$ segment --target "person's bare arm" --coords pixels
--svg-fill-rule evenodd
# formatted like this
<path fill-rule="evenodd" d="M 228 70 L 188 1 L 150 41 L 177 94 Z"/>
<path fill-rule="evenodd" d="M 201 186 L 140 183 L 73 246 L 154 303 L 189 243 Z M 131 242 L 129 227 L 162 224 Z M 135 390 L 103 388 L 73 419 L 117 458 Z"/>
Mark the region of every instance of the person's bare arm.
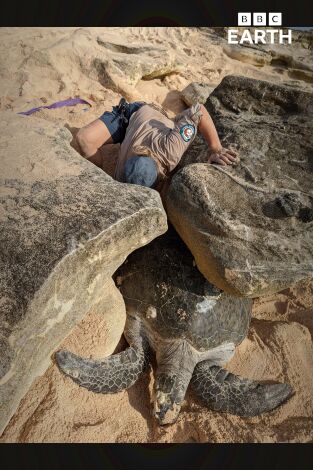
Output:
<path fill-rule="evenodd" d="M 223 165 L 227 165 L 232 164 L 237 161 L 237 154 L 235 151 L 222 147 L 218 134 L 212 119 L 205 107 L 201 103 L 201 117 L 198 126 L 198 130 L 201 134 L 207 143 L 209 148 L 208 161 L 211 163 L 217 163 Z"/>

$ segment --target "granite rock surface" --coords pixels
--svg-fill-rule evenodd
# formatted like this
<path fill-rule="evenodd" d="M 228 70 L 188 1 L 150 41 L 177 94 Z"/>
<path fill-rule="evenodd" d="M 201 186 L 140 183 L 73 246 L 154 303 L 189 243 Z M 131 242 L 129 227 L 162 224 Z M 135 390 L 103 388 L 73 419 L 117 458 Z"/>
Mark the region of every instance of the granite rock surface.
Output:
<path fill-rule="evenodd" d="M 209 281 L 228 292 L 241 296 L 254 297 L 279 291 L 299 281 L 313 278 L 313 154 L 312 148 L 313 118 L 313 94 L 288 87 L 239 76 L 227 76 L 209 97 L 206 106 L 212 116 L 224 146 L 232 146 L 238 150 L 241 157 L 238 166 L 226 167 L 205 163 L 207 156 L 207 146 L 201 138 L 197 138 L 183 158 L 181 168 L 173 178 L 167 197 L 167 209 L 171 221 L 194 255 L 199 268 Z"/>
<path fill-rule="evenodd" d="M 1 119 L 1 229 L 0 233 L 1 255 L 0 283 L 1 289 L 0 334 L 1 357 L 0 362 L 0 429 L 4 428 L 35 377 L 43 373 L 50 363 L 50 355 L 78 322 L 94 307 L 108 317 L 106 323 L 111 332 L 105 351 L 111 353 L 119 340 L 124 327 L 125 309 L 122 299 L 110 276 L 131 252 L 167 230 L 166 216 L 158 193 L 152 190 L 118 183 L 78 154 L 70 145 L 71 133 L 66 129 L 36 117 L 21 117 L 9 112 L 1 112 Z"/>

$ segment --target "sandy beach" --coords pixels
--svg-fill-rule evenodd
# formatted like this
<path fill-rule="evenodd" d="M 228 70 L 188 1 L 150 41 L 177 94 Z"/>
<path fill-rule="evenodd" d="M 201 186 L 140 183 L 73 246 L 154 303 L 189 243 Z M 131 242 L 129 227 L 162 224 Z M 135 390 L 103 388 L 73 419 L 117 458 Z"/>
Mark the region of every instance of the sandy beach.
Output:
<path fill-rule="evenodd" d="M 25 116 L 22 120 L 31 120 L 35 116 L 69 130 L 73 136 L 72 147 L 78 150 L 75 138 L 77 130 L 117 104 L 122 95 L 130 101 L 140 100 L 160 104 L 171 118 L 188 107 L 183 96 L 184 89 L 192 82 L 201 83 L 210 91 L 214 89 L 226 75 L 235 74 L 295 87 L 300 90 L 313 92 L 313 33 L 295 31 L 293 44 L 288 47 L 280 46 L 247 47 L 239 46 L 232 48 L 226 42 L 224 29 L 189 28 L 0 28 L 0 110 L 16 113 L 71 98 L 80 98 L 90 103 L 55 109 L 42 109 L 31 116 Z M 273 411 L 254 418 L 241 418 L 208 410 L 188 391 L 177 423 L 163 428 L 158 427 L 151 414 L 151 404 L 153 385 L 153 368 L 143 375 L 137 383 L 128 390 L 112 395 L 98 395 L 81 388 L 64 376 L 53 362 L 42 376 L 35 380 L 0 438 L 0 442 L 130 442 L 134 443 L 233 442 L 313 442 L 313 281 L 299 284 L 284 291 L 254 300 L 252 320 L 248 336 L 236 350 L 235 357 L 226 365 L 231 372 L 254 379 L 289 382 L 296 392 L 287 403 Z M 107 354 L 106 343 L 110 334 L 100 310 L 94 309 L 78 324 L 60 346 L 82 355 L 100 358 Z M 104 171 L 112 177 L 118 152 L 118 145 L 107 145 L 102 150 Z M 126 344 L 123 336 L 116 346 L 116 351 L 122 350 Z M 109 63 L 106 76 L 101 72 L 103 63 Z"/>

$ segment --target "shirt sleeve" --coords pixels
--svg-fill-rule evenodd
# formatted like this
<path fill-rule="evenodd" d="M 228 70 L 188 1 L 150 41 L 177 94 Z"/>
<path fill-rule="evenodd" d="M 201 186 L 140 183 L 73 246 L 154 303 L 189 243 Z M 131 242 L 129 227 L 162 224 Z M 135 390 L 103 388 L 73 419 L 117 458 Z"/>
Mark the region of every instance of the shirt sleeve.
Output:
<path fill-rule="evenodd" d="M 179 162 L 182 156 L 196 136 L 198 124 L 202 115 L 201 111 L 201 107 L 199 103 L 197 103 L 175 117 L 174 121 L 175 125 L 173 129 L 169 129 L 168 133 L 161 134 L 158 140 L 159 154 L 163 161 L 163 164 L 169 172 L 175 168 Z"/>

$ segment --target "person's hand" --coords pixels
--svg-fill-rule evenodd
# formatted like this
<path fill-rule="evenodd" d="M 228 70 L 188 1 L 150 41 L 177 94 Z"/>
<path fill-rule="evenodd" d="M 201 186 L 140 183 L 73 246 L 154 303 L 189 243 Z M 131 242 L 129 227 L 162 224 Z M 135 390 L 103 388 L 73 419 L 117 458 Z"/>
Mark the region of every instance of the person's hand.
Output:
<path fill-rule="evenodd" d="M 208 162 L 211 163 L 216 163 L 224 166 L 228 165 L 232 165 L 238 163 L 239 159 L 238 153 L 234 150 L 222 147 L 221 149 L 217 150 L 210 150 L 208 154 Z"/>

